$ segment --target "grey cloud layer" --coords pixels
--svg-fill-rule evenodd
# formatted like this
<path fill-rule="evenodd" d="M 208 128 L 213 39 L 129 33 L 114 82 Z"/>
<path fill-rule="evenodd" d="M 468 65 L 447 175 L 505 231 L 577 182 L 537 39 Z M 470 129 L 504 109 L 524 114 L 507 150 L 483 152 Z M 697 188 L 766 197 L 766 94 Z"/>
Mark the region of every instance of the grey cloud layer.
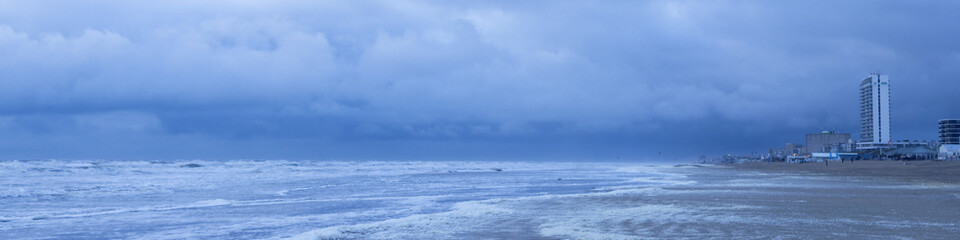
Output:
<path fill-rule="evenodd" d="M 416 157 L 418 151 L 436 151 L 438 157 L 487 151 L 526 156 L 558 148 L 570 149 L 572 155 L 591 157 L 623 151 L 639 157 L 666 149 L 679 157 L 724 151 L 741 151 L 790 140 L 782 137 L 825 128 L 856 132 L 856 81 L 872 71 L 888 72 L 898 86 L 894 107 L 905 114 L 897 123 L 903 138 L 929 138 L 926 123 L 959 110 L 948 89 L 959 89 L 960 48 L 950 40 L 959 30 L 941 27 L 959 19 L 948 11 L 959 6 L 941 1 L 936 7 L 894 2 L 766 2 L 752 1 L 544 2 L 539 3 L 380 1 L 195 2 L 133 3 L 122 1 L 91 1 L 56 4 L 42 1 L 0 1 L 0 106 L 0 132 L 26 140 L 5 142 L 13 155 L 44 157 L 42 144 L 55 143 L 50 155 L 67 156 L 80 150 L 126 146 L 124 139 L 141 139 L 146 157 L 167 157 L 162 153 L 185 142 L 206 143 L 210 150 L 191 149 L 178 156 L 281 157 L 293 151 L 297 157 L 325 156 L 333 152 L 387 158 L 399 152 Z M 293 149 L 251 150 L 231 155 L 231 148 L 284 145 L 288 140 Z M 107 138 L 96 146 L 61 147 L 64 142 Z M 862 11 L 884 13 L 885 18 L 858 17 Z M 31 146 L 41 153 L 23 153 Z"/>

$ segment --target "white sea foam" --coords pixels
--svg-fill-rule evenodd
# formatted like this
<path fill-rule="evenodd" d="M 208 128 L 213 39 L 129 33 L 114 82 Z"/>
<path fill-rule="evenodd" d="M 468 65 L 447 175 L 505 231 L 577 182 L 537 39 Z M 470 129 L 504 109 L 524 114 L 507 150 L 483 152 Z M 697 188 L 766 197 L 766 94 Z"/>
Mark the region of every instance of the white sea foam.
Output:
<path fill-rule="evenodd" d="M 532 212 L 517 206 L 537 205 L 538 202 L 577 201 L 582 198 L 655 196 L 672 191 L 655 186 L 674 186 L 697 183 L 692 180 L 687 180 L 684 174 L 661 172 L 669 166 L 654 166 L 630 167 L 616 166 L 610 170 L 620 174 L 643 174 L 651 176 L 627 178 L 616 187 L 602 187 L 593 189 L 597 192 L 570 194 L 549 194 L 536 196 L 469 201 L 457 203 L 451 210 L 439 213 L 415 215 L 375 222 L 356 224 L 333 226 L 312 231 L 298 235 L 293 239 L 318 239 L 361 238 L 366 239 L 429 238 L 433 239 L 454 238 L 459 234 L 476 230 L 477 227 L 494 225 L 498 222 L 508 222 L 512 219 L 541 215 L 545 218 L 536 221 L 548 222 L 550 217 L 560 213 L 543 209 Z M 545 225 L 544 233 L 558 232 L 564 227 L 560 225 L 552 226 Z M 576 181 L 578 177 L 568 177 L 563 180 Z"/>
<path fill-rule="evenodd" d="M 300 234 L 292 239 L 398 239 L 435 239 L 456 238 L 457 234 L 473 231 L 483 226 L 490 226 L 520 218 L 532 218 L 531 222 L 542 222 L 536 226 L 540 237 L 550 237 L 574 239 L 636 239 L 639 235 L 633 230 L 615 230 L 624 223 L 658 222 L 655 226 L 671 224 L 697 223 L 703 221 L 726 223 L 749 223 L 758 221 L 740 216 L 723 215 L 723 211 L 732 211 L 756 208 L 755 206 L 735 205 L 712 207 L 699 207 L 649 204 L 632 207 L 625 207 L 621 205 L 599 205 L 594 201 L 586 201 L 585 198 L 608 197 L 633 197 L 655 195 L 663 190 L 659 188 L 645 188 L 598 193 L 540 196 L 509 199 L 496 199 L 458 203 L 451 211 L 433 214 L 417 215 L 378 222 L 350 225 L 334 226 Z M 584 203 L 591 204 L 584 206 L 577 206 Z M 683 229 L 675 229 L 670 231 L 680 231 Z"/>
<path fill-rule="evenodd" d="M 232 205 L 234 201 L 219 199 L 213 199 L 180 205 L 165 205 L 130 208 L 86 208 L 64 209 L 50 212 L 36 213 L 33 215 L 22 216 L 17 218 L 3 218 L 7 221 L 22 221 L 41 220 L 56 219 L 79 218 L 89 217 L 101 215 L 118 214 L 137 212 L 145 212 L 166 211 L 182 209 L 210 207 Z"/>
<path fill-rule="evenodd" d="M 441 213 L 417 215 L 371 223 L 330 227 L 308 232 L 295 236 L 289 239 L 351 239 L 355 238 L 372 239 L 421 239 L 427 236 L 434 239 L 449 239 L 456 238 L 455 234 L 477 225 L 479 219 L 497 219 L 512 213 L 514 211 L 491 204 L 475 201 L 458 203 L 454 205 L 453 210 Z"/>
<path fill-rule="evenodd" d="M 686 185 L 698 183 L 696 181 L 688 180 L 683 180 L 685 176 L 683 177 L 678 176 L 674 175 L 675 176 L 663 177 L 643 177 L 630 179 L 628 182 L 632 182 L 636 183 L 636 182 L 648 184 L 669 185 Z"/>
<path fill-rule="evenodd" d="M 634 212 L 665 208 L 676 209 L 672 206 L 649 206 L 627 209 L 603 210 L 599 213 L 589 209 L 605 209 L 603 208 L 583 208 L 571 217 L 566 211 L 572 209 L 540 210 L 532 212 L 522 206 L 535 206 L 539 203 L 560 201 L 571 202 L 579 202 L 585 198 L 608 197 L 628 197 L 655 196 L 671 191 L 656 187 L 638 187 L 618 189 L 601 192 L 576 194 L 546 195 L 505 199 L 501 198 L 457 203 L 452 210 L 442 213 L 418 215 L 372 223 L 334 226 L 301 234 L 291 239 L 351 239 L 355 238 L 372 239 L 392 239 L 427 238 L 434 239 L 455 238 L 457 234 L 474 230 L 477 226 L 496 225 L 491 222 L 508 221 L 512 218 L 538 216 L 539 221 L 548 222 L 540 226 L 543 236 L 555 237 L 560 236 L 572 237 L 576 239 L 619 238 L 618 234 L 602 233 L 590 233 L 577 230 L 590 227 L 578 225 L 591 221 L 606 221 L 611 216 L 628 212 Z M 577 219 L 570 221 L 554 221 L 550 219 Z"/>

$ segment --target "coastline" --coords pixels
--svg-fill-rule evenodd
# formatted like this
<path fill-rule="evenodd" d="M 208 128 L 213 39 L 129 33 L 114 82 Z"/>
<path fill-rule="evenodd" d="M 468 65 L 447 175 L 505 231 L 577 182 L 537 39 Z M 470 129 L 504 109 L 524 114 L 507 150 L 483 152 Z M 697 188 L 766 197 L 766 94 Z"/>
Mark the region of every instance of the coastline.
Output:
<path fill-rule="evenodd" d="M 460 202 L 448 211 L 363 223 L 332 226 L 297 235 L 292 239 L 368 239 L 439 238 L 474 239 L 503 238 L 576 239 L 748 239 L 762 238 L 814 239 L 949 239 L 956 235 L 958 223 L 955 214 L 960 208 L 956 203 L 960 196 L 956 186 L 928 187 L 892 181 L 860 181 L 838 182 L 842 178 L 822 177 L 797 171 L 796 165 L 762 163 L 754 165 L 733 165 L 729 167 L 693 164 L 647 166 L 635 168 L 618 168 L 612 172 L 655 173 L 648 176 L 637 176 L 634 181 L 590 192 L 567 194 L 545 194 L 536 196 L 486 199 Z M 890 164 L 904 164 L 900 162 L 862 162 L 864 166 L 852 166 L 850 171 L 864 171 L 867 165 L 888 169 Z M 782 171 L 786 177 L 776 174 L 759 174 L 758 170 Z M 919 173 L 923 171 L 906 170 L 911 173 Z"/>
<path fill-rule="evenodd" d="M 925 183 L 960 184 L 960 161 L 940 161 L 928 160 L 922 161 L 864 160 L 856 161 L 832 161 L 827 164 L 819 162 L 804 163 L 800 164 L 780 162 L 765 162 L 734 164 L 723 164 L 738 169 L 777 172 L 788 172 L 792 173 L 803 172 L 841 176 L 853 176 L 897 180 L 901 181 Z"/>

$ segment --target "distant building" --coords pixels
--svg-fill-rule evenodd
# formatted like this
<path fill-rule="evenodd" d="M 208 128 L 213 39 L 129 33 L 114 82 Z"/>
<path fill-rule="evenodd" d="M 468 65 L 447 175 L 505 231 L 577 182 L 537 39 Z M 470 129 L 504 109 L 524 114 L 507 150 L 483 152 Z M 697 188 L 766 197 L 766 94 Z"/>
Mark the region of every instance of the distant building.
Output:
<path fill-rule="evenodd" d="M 831 131 L 822 131 L 821 133 L 811 134 L 806 134 L 806 153 L 823 152 L 827 153 L 832 152 L 845 152 L 850 150 L 848 145 L 851 138 L 849 133 L 835 133 Z"/>
<path fill-rule="evenodd" d="M 785 143 L 785 152 L 790 155 L 798 155 L 806 153 L 803 151 L 804 147 L 804 145 L 800 144 L 787 143 L 786 145 Z"/>
<path fill-rule="evenodd" d="M 940 119 L 939 122 L 939 140 L 940 144 L 960 144 L 960 119 Z"/>
<path fill-rule="evenodd" d="M 889 79 L 887 75 L 874 74 L 869 74 L 867 79 L 862 80 L 860 85 L 861 141 L 857 143 L 857 149 L 871 149 L 888 148 L 891 141 L 890 128 L 890 100 Z"/>
<path fill-rule="evenodd" d="M 805 154 L 804 148 L 802 144 L 787 143 L 783 148 L 771 148 L 769 152 L 772 156 L 784 157 L 786 156 L 801 155 Z"/>
<path fill-rule="evenodd" d="M 960 159 L 960 119 L 941 119 L 939 122 L 939 142 L 940 146 L 938 150 L 938 159 L 945 160 L 953 160 Z"/>

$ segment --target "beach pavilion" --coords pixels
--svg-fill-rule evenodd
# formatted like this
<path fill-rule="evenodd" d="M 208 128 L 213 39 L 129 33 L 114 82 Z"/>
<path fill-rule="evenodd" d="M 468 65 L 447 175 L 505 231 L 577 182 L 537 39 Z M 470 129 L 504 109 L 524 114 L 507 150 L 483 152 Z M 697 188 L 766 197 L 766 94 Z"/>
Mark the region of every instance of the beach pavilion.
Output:
<path fill-rule="evenodd" d="M 901 160 L 923 160 L 936 159 L 938 155 L 938 152 L 924 147 L 908 147 L 906 148 L 900 148 L 892 150 L 885 152 L 885 155 L 890 156 L 894 159 Z"/>

